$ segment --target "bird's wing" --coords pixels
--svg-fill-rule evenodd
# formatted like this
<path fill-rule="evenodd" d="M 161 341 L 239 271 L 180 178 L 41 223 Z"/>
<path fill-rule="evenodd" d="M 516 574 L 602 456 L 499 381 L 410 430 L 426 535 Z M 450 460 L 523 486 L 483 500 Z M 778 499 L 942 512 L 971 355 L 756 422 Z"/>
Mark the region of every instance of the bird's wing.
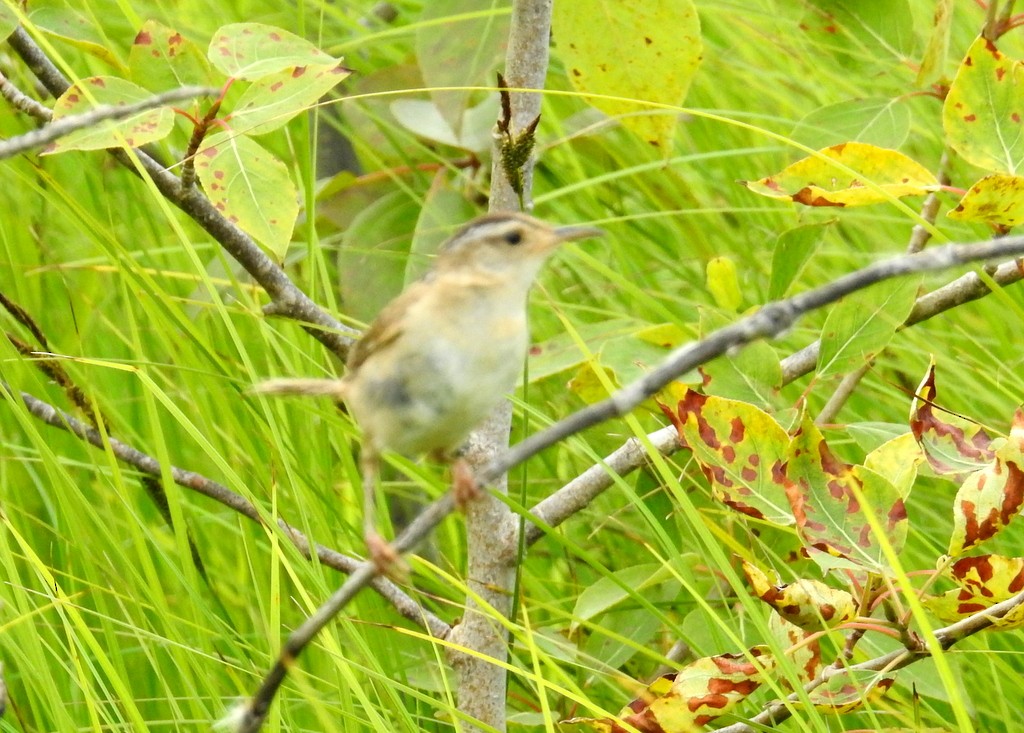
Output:
<path fill-rule="evenodd" d="M 405 329 L 407 321 L 406 315 L 413 304 L 422 297 L 425 283 L 421 281 L 414 284 L 385 306 L 351 350 L 346 366 L 350 375 L 374 353 L 399 338 Z"/>

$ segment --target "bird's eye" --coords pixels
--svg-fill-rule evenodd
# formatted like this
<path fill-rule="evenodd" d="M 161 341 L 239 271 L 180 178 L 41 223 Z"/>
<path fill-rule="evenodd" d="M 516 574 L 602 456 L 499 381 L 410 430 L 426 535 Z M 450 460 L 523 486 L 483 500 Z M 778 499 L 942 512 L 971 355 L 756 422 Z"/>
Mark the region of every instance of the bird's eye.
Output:
<path fill-rule="evenodd" d="M 504 241 L 511 245 L 517 245 L 521 243 L 523 238 L 521 232 L 517 231 L 510 231 L 504 235 Z"/>

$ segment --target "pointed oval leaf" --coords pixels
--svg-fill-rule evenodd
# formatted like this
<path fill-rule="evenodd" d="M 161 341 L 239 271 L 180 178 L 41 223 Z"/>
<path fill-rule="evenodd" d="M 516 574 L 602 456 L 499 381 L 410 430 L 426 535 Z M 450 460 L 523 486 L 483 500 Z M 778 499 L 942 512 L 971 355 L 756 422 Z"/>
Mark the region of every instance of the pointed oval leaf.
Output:
<path fill-rule="evenodd" d="M 712 396 L 705 396 L 690 390 L 679 400 L 674 408 L 661 404 L 662 409 L 676 427 L 681 445 L 690 449 L 710 483 L 715 497 L 739 512 L 780 525 L 791 525 L 794 520 L 787 497 L 785 462 L 789 440 L 783 428 L 768 414 L 750 404 Z"/>
<path fill-rule="evenodd" d="M 862 99 L 853 99 L 822 107 L 809 113 L 796 125 L 790 137 L 809 147 L 817 149 L 850 141 L 866 143 L 885 148 L 897 148 L 908 138 L 911 122 L 911 111 L 903 98 L 874 97 Z"/>
<path fill-rule="evenodd" d="M 194 43 L 177 31 L 154 20 L 147 20 L 137 34 L 129 53 L 129 67 L 132 81 L 153 91 L 164 91 L 186 85 L 216 86 L 224 82 L 217 79 L 201 49 Z"/>
<path fill-rule="evenodd" d="M 945 76 L 946 58 L 948 54 L 954 7 L 954 0 L 937 0 L 933 18 L 933 28 L 926 47 L 916 79 L 916 83 L 920 88 L 936 82 L 941 82 Z"/>
<path fill-rule="evenodd" d="M 493 83 L 493 71 L 504 59 L 510 21 L 507 2 L 499 0 L 484 4 L 477 0 L 432 0 L 424 4 L 416 35 L 416 58 L 425 84 L 430 90 L 431 101 L 457 138 L 461 138 L 465 115 L 469 104 L 471 91 L 451 88 L 481 86 Z M 490 106 L 490 121 L 488 128 L 492 126 L 498 107 Z M 489 6 L 490 12 L 480 12 Z"/>
<path fill-rule="evenodd" d="M 906 539 L 908 524 L 905 504 L 900 494 L 887 479 L 862 466 L 847 464 L 832 453 L 817 426 L 806 414 L 792 440 L 786 472 L 791 482 L 790 499 L 800 536 L 807 546 L 827 554 L 843 558 L 871 571 L 888 571 L 885 549 L 887 543 L 895 553 L 900 552 Z M 880 526 L 881 533 L 875 531 L 867 514 L 868 509 L 874 514 L 874 523 Z"/>
<path fill-rule="evenodd" d="M 233 128 L 245 134 L 260 135 L 282 127 L 297 115 L 308 110 L 325 94 L 352 72 L 339 64 L 326 64 L 289 67 L 260 78 L 249 86 L 239 99 L 230 117 Z"/>
<path fill-rule="evenodd" d="M 873 670 L 859 669 L 848 669 L 845 673 L 831 677 L 827 681 L 810 692 L 808 696 L 815 708 L 820 711 L 836 714 L 847 713 L 862 707 L 865 703 L 882 695 L 891 687 L 895 680 L 891 673 L 885 673 Z"/>
<path fill-rule="evenodd" d="M 587 99 L 588 103 L 612 116 L 621 116 L 621 123 L 666 156 L 670 154 L 672 137 L 677 123 L 677 115 L 645 107 L 645 101 L 674 106 L 682 103 L 701 60 L 702 47 L 698 14 L 691 0 L 648 0 L 642 3 L 624 3 L 617 0 L 576 0 L 554 3 L 553 29 L 559 55 L 562 59 L 573 87 L 579 92 L 636 99 L 637 103 L 604 99 Z"/>
<path fill-rule="evenodd" d="M 61 138 L 46 149 L 45 153 L 63 152 L 69 150 L 97 150 L 123 146 L 137 147 L 163 138 L 170 133 L 174 122 L 174 114 L 170 107 L 159 107 L 116 121 L 103 122 L 93 127 L 78 130 Z M 89 111 L 101 105 L 120 106 L 139 102 L 152 98 L 151 92 L 128 81 L 116 77 L 101 76 L 84 79 L 71 86 L 54 104 L 53 120 Z"/>
<path fill-rule="evenodd" d="M 257 23 L 238 23 L 224 26 L 214 33 L 208 51 L 208 58 L 214 66 L 228 76 L 253 80 L 292 67 L 311 65 L 336 66 L 341 61 L 322 51 L 305 39 L 279 28 Z"/>
<path fill-rule="evenodd" d="M 993 42 L 979 36 L 971 46 L 962 62 L 946 97 L 943 109 L 943 122 L 947 143 L 960 155 L 973 164 L 989 171 L 1015 173 L 1024 156 L 1024 98 L 1024 64 L 1001 53 Z"/>
<path fill-rule="evenodd" d="M 822 149 L 817 155 L 805 158 L 791 165 L 774 175 L 755 181 L 740 181 L 750 190 L 766 197 L 790 201 L 810 206 L 861 206 L 888 201 L 893 198 L 923 194 L 939 188 L 939 183 L 932 173 L 912 159 L 897 151 L 857 142 L 849 142 Z M 853 172 L 840 169 L 836 164 L 844 166 Z"/>
<path fill-rule="evenodd" d="M 831 309 L 822 328 L 817 373 L 819 380 L 833 374 L 843 374 L 856 369 L 877 356 L 887 345 L 911 312 L 917 296 L 921 279 L 918 277 L 883 283 L 844 298 Z"/>
<path fill-rule="evenodd" d="M 743 570 L 756 596 L 774 609 L 783 619 L 804 630 L 814 631 L 836 627 L 853 619 L 856 615 L 856 601 L 849 592 L 832 588 L 819 581 L 811 579 L 801 579 L 788 584 L 777 584 L 762 571 L 751 563 L 743 561 Z"/>
<path fill-rule="evenodd" d="M 112 45 L 109 40 L 100 30 L 98 25 L 76 10 L 69 3 L 64 6 L 55 5 L 45 5 L 32 10 L 29 17 L 34 26 L 49 36 L 59 38 L 86 53 L 102 61 L 120 72 L 126 71 L 124 65 L 118 57 L 111 49 Z"/>
<path fill-rule="evenodd" d="M 297 193 L 286 166 L 250 138 L 232 133 L 219 133 L 204 140 L 195 158 L 196 173 L 213 205 L 231 221 L 247 232 L 282 260 L 286 252 L 299 210 Z"/>
<path fill-rule="evenodd" d="M 938 410 L 935 364 L 933 359 L 925 376 L 918 388 L 911 404 L 910 423 L 911 430 L 936 474 L 961 483 L 967 475 L 988 465 L 994 456 L 991 446 L 992 438 L 981 425 L 949 412 Z"/>
<path fill-rule="evenodd" d="M 1024 509 L 1024 410 L 1017 409 L 1008 439 L 995 450 L 995 455 L 989 466 L 969 475 L 958 491 L 954 503 L 954 528 L 950 541 L 949 554 L 955 556 L 993 537 L 1004 529 Z"/>
<path fill-rule="evenodd" d="M 1024 222 L 1024 177 L 1010 174 L 992 174 L 976 182 L 961 199 L 956 207 L 948 212 L 949 217 L 957 220 L 978 221 L 1010 227 L 1014 227 Z"/>
<path fill-rule="evenodd" d="M 926 460 L 924 454 L 912 432 L 908 432 L 889 440 L 868 454 L 864 462 L 865 467 L 886 478 L 894 487 L 903 499 L 907 498 L 918 474 L 918 466 Z"/>
<path fill-rule="evenodd" d="M 944 622 L 954 622 L 983 611 L 994 605 L 1011 598 L 1024 590 L 1024 558 L 995 555 L 984 555 L 959 559 L 949 567 L 946 574 L 956 582 L 959 588 L 945 594 L 929 598 L 925 605 Z M 1018 628 L 1024 625 L 1024 607 L 1020 607 L 996 622 L 995 626 L 1002 629 Z"/>

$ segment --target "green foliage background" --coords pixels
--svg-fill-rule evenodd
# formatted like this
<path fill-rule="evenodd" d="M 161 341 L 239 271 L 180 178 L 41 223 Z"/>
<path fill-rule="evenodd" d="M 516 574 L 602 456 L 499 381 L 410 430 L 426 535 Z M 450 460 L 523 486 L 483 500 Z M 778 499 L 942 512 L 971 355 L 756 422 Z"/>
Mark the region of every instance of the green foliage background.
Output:
<path fill-rule="evenodd" d="M 942 153 L 941 102 L 916 88 L 914 67 L 927 41 L 933 2 L 863 2 L 865 26 L 837 34 L 820 29 L 811 3 L 755 0 L 698 3 L 706 49 L 668 158 L 586 107 L 570 88 L 555 47 L 540 129 L 534 194 L 537 216 L 562 223 L 597 223 L 609 232 L 604 240 L 568 246 L 546 270 L 531 302 L 534 339 L 542 348 L 518 396 L 513 440 L 577 409 L 588 363 L 624 384 L 666 353 L 646 329 L 671 323 L 669 341 L 690 338 L 770 298 L 775 243 L 788 229 L 815 224 L 821 235 L 787 292 L 801 291 L 907 246 L 918 201 L 843 211 L 798 209 L 757 197 L 734 182 L 760 178 L 803 156 L 792 143 L 818 147 L 848 140 L 865 127 L 863 99 L 889 100 L 866 135 L 935 169 Z M 355 428 L 329 405 L 311 402 L 273 404 L 245 398 L 243 390 L 267 376 L 335 374 L 340 368 L 296 324 L 263 318 L 261 294 L 203 232 L 101 152 L 23 157 L 0 164 L 0 290 L 34 315 L 67 370 L 110 419 L 112 434 L 163 461 L 212 477 L 326 545 L 358 553 L 361 547 Z M 11 700 L 0 731 L 196 730 L 204 728 L 238 697 L 252 693 L 288 633 L 340 583 L 339 575 L 303 558 L 282 535 L 164 481 L 176 527 L 171 531 L 141 491 L 138 475 L 63 432 L 46 428 L 11 401 L 0 410 L 0 653 Z M 420 210 L 433 211 L 443 228 L 483 210 L 484 176 L 457 164 L 467 153 L 414 136 L 391 115 L 394 100 L 423 98 L 416 54 L 428 40 L 459 35 L 466 11 L 499 21 L 509 13 L 503 2 L 398 2 L 392 24 L 370 18 L 372 2 L 88 2 L 76 4 L 87 32 L 122 61 L 140 23 L 154 17 L 205 46 L 216 26 L 242 20 L 274 24 L 314 40 L 356 71 L 337 100 L 263 141 L 294 170 L 306 210 L 288 256 L 289 272 L 313 299 L 359 325 L 428 261 L 413 235 Z M 634 694 L 622 677 L 647 679 L 678 640 L 699 656 L 734 651 L 764 640 L 766 611 L 749 598 L 729 558 L 736 551 L 787 570 L 796 539 L 768 527 L 754 534 L 709 499 L 703 480 L 681 453 L 630 476 L 530 551 L 523 565 L 510 680 L 513 725 L 536 728 L 568 717 L 615 712 Z M 371 593 L 364 593 L 297 664 L 271 716 L 268 731 L 450 730 L 457 716 L 443 651 Z M 1024 305 L 1020 289 L 1011 288 L 895 335 L 826 436 L 850 460 L 905 427 L 910 395 L 934 353 L 945 405 L 1002 432 L 1023 396 L 1018 324 Z M 926 661 L 905 671 L 891 694 L 865 712 L 832 720 L 810 710 L 785 729 L 825 731 L 894 726 L 1005 730 L 1024 720 L 1018 699 L 1024 676 L 1019 633 L 971 638 L 938 664 Z M 529 506 L 623 442 L 664 424 L 650 405 L 627 420 L 602 425 L 541 455 L 511 477 L 513 500 Z M 765 367 L 818 338 L 827 313 L 816 313 L 780 339 L 735 357 L 748 376 L 729 380 L 730 364 L 712 367 L 730 397 L 762 396 L 783 417 L 803 398 L 814 415 L 841 377 L 804 378 L 780 391 L 750 388 L 750 361 Z M 452 622 L 465 598 L 460 520 L 452 517 L 439 532 L 433 550 L 411 561 L 417 601 Z M 901 560 L 907 571 L 931 568 L 949 533 L 952 484 L 924 478 L 910 497 L 911 538 Z M 0 346 L 3 380 L 66 409 L 63 394 L 5 341 Z M 438 496 L 445 484 L 437 468 L 397 460 L 392 496 Z M 44 36 L 49 54 L 71 76 L 117 72 L 73 44 Z M 946 71 L 951 74 L 985 18 L 972 2 L 957 6 Z M 341 172 L 323 188 L 322 147 L 339 133 L 350 142 L 363 179 Z M 722 256 L 734 263 L 740 302 L 716 302 L 704 278 L 709 261 Z M 986 238 L 989 231 L 940 217 L 935 226 L 951 242 Z M 23 91 L 34 87 L 21 63 L 4 47 L 0 67 Z M 14 136 L 32 125 L 17 114 L 2 114 L 0 136 Z M 952 183 L 966 186 L 978 172 L 954 159 Z M 194 535 L 208 578 L 192 562 L 186 529 Z M 1023 542 L 1009 537 L 998 549 L 1019 556 Z M 923 283 L 929 290 L 954 277 L 935 274 Z M 491 85 L 491 66 L 469 85 Z M 1013 33 L 1004 44 L 1012 56 L 1021 44 Z M 846 102 L 836 115 L 819 110 Z M 180 138 L 163 149 L 172 159 Z"/>

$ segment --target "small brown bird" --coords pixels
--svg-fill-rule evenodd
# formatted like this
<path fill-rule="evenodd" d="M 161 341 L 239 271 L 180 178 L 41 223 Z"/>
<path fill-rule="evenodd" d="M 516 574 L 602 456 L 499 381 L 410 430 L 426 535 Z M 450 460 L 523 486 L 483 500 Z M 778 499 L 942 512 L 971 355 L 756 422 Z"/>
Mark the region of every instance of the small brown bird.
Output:
<path fill-rule="evenodd" d="M 554 227 L 522 213 L 487 214 L 468 223 L 446 242 L 427 276 L 409 287 L 385 307 L 350 352 L 346 375 L 340 379 L 274 379 L 256 386 L 257 393 L 323 395 L 343 401 L 365 433 L 360 460 L 364 493 L 364 529 L 370 557 L 384 570 L 397 560 L 394 551 L 377 531 L 374 511 L 381 452 L 389 449 L 408 456 L 428 454 L 438 459 L 447 459 L 490 412 L 515 386 L 528 349 L 527 294 L 543 264 L 561 242 L 603 235 L 602 230 L 586 226 Z"/>

